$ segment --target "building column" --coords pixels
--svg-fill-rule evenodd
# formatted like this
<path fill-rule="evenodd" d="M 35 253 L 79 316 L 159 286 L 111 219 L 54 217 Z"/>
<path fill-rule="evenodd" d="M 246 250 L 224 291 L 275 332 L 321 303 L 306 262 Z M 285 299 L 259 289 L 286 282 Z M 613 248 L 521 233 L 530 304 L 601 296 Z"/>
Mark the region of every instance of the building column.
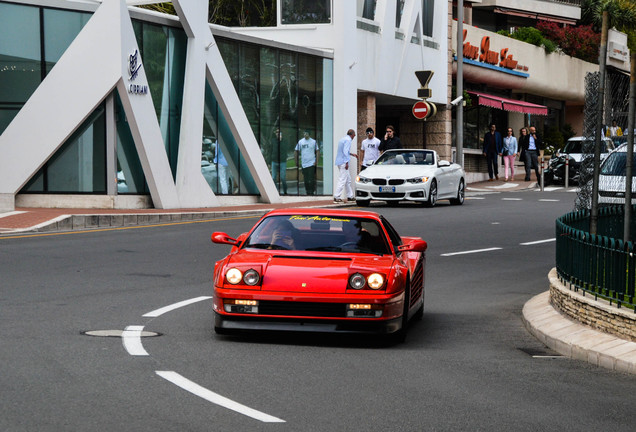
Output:
<path fill-rule="evenodd" d="M 452 132 L 451 110 L 438 105 L 438 110 L 435 116 L 426 120 L 425 139 L 427 149 L 434 150 L 437 152 L 440 159 L 451 161 L 452 159 L 452 150 L 451 146 Z"/>
<path fill-rule="evenodd" d="M 368 127 L 372 127 L 377 137 L 378 134 L 376 128 L 376 98 L 374 94 L 366 93 L 358 93 L 357 104 L 358 113 L 357 118 L 357 145 L 356 150 L 358 155 L 360 155 L 360 147 L 361 143 L 366 137 L 366 130 Z M 362 163 L 358 160 L 358 166 Z"/>

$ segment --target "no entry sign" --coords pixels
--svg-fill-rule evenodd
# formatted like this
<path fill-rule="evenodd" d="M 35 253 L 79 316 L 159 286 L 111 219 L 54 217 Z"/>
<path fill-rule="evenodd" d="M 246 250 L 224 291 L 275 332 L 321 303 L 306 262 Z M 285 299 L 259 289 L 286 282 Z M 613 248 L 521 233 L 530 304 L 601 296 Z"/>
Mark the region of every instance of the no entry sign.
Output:
<path fill-rule="evenodd" d="M 429 114 L 430 110 L 430 106 L 427 102 L 423 101 L 419 101 L 414 104 L 412 110 L 414 117 L 418 119 L 425 119 Z"/>

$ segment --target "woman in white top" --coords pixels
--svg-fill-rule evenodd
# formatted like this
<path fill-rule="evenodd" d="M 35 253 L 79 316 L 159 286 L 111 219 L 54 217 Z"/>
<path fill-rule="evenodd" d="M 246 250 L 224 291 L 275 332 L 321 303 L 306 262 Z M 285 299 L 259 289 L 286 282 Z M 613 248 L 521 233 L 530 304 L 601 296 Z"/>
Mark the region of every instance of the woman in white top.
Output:
<path fill-rule="evenodd" d="M 513 129 L 509 127 L 507 130 L 507 135 L 503 139 L 503 143 L 502 156 L 504 160 L 504 181 L 514 180 L 514 163 L 518 150 L 518 145 L 516 137 L 514 135 Z M 508 175 L 510 169 L 510 178 Z"/>

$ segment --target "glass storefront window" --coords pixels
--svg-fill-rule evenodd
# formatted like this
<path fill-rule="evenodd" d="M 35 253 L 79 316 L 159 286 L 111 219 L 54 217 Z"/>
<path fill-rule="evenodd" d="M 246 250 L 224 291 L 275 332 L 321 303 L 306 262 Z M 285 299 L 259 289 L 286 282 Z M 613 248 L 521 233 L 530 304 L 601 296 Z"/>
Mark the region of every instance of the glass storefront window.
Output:
<path fill-rule="evenodd" d="M 50 72 L 53 67 L 91 17 L 92 15 L 88 13 L 84 13 L 65 11 L 54 9 L 43 9 L 44 35 L 44 43 L 45 63 L 46 73 Z"/>
<path fill-rule="evenodd" d="M 145 178 L 142 167 L 134 141 L 119 95 L 115 91 L 115 120 L 117 132 L 117 147 L 116 151 L 117 157 L 117 194 L 149 194 L 149 190 Z"/>
<path fill-rule="evenodd" d="M 331 0 L 314 0 L 310 1 L 304 0 L 281 0 L 281 20 L 282 24 L 304 24 L 327 23 L 331 23 Z"/>
<path fill-rule="evenodd" d="M 21 192 L 72 193 L 106 193 L 106 177 L 105 166 L 106 146 L 105 107 L 103 103 L 92 114 L 46 163 L 42 169 L 34 176 Z"/>
<path fill-rule="evenodd" d="M 35 7 L 4 3 L 0 3 L 0 28 L 2 32 L 0 39 L 0 102 L 5 103 L 24 104 L 40 83 L 42 78 L 41 67 L 40 27 L 39 8 Z"/>

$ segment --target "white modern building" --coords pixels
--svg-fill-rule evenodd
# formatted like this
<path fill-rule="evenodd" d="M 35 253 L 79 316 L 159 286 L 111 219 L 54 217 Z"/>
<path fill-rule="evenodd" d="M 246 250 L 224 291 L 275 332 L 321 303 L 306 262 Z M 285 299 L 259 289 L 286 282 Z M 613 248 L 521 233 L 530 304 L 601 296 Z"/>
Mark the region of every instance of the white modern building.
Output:
<path fill-rule="evenodd" d="M 350 127 L 362 132 L 370 125 L 381 132 L 391 123 L 407 146 L 435 148 L 446 158 L 451 158 L 451 120 L 448 102 L 451 80 L 449 26 L 452 1 L 351 0 L 277 1 L 277 27 L 257 28 L 226 28 L 207 24 L 208 1 L 173 0 L 177 16 L 156 13 L 136 7 L 142 1 L 108 0 L 0 0 L 0 211 L 13 210 L 16 206 L 122 208 L 197 208 L 236 203 L 312 199 L 312 195 L 332 195 L 334 187 L 334 147 Z M 411 109 L 421 85 L 414 71 L 432 70 L 430 101 L 438 105 L 437 115 L 426 122 L 414 120 Z M 313 162 L 298 141 L 317 148 Z"/>

